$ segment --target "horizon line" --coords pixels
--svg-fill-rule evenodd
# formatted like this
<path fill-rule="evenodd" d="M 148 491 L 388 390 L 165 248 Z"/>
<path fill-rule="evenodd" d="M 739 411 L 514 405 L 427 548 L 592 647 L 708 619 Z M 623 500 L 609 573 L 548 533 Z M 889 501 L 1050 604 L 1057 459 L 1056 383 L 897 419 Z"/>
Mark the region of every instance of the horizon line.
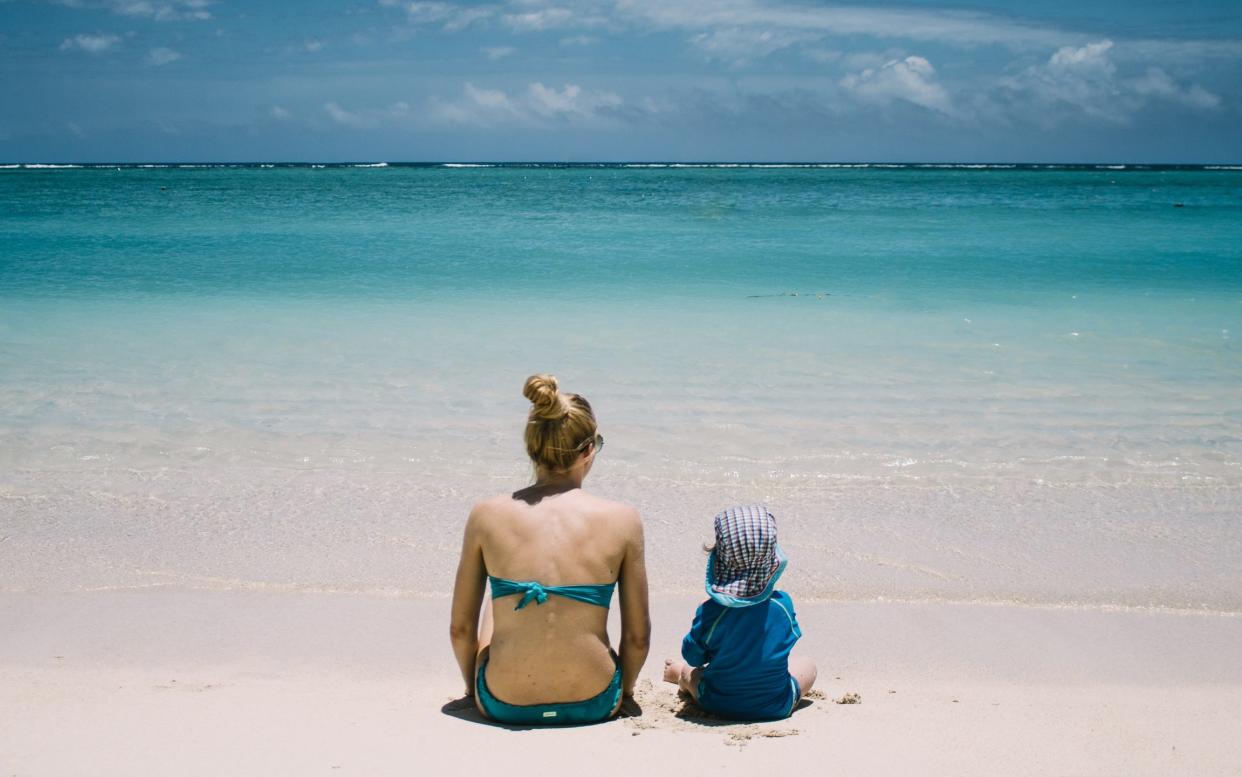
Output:
<path fill-rule="evenodd" d="M 972 161 L 803 160 L 760 161 L 756 160 L 682 160 L 660 159 L 594 160 L 563 161 L 559 160 L 393 160 L 371 159 L 339 160 L 265 160 L 119 160 L 97 161 L 62 160 L 0 161 L 0 169 L 23 167 L 192 166 L 254 166 L 258 165 L 291 166 L 329 165 L 336 166 L 449 166 L 453 165 L 502 166 L 611 166 L 634 165 L 671 166 L 822 166 L 845 167 L 876 166 L 907 167 L 958 166 L 1002 167 L 1242 167 L 1242 161 L 1178 162 L 1147 162 L 1110 160 L 1088 161 Z"/>

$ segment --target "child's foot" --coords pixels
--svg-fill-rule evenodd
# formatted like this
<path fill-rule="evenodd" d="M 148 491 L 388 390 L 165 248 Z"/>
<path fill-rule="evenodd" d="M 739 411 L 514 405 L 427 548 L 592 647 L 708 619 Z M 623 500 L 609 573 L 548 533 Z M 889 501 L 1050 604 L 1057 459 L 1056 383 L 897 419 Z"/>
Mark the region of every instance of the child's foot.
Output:
<path fill-rule="evenodd" d="M 663 681 L 679 686 L 682 671 L 685 666 L 684 662 L 671 659 L 666 659 L 664 664 Z"/>

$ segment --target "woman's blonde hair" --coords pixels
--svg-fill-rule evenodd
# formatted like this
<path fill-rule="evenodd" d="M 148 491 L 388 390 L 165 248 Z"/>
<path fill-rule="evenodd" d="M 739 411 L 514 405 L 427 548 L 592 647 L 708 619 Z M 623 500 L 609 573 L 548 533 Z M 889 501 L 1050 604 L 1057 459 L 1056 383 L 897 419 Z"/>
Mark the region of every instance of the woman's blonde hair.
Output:
<path fill-rule="evenodd" d="M 597 423 L 589 402 L 579 395 L 560 392 L 555 376 L 544 374 L 529 376 L 524 385 L 523 394 L 532 404 L 524 436 L 527 453 L 534 464 L 552 471 L 564 471 L 570 469 L 581 454 L 594 439 L 597 431 Z"/>

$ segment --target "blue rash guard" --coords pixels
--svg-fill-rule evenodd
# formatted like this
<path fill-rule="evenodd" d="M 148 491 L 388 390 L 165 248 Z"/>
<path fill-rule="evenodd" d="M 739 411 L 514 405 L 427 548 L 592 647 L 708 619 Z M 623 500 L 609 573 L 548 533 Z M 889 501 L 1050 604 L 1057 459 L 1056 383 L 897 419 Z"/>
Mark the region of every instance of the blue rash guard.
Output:
<path fill-rule="evenodd" d="M 682 643 L 682 658 L 692 666 L 705 666 L 698 689 L 700 706 L 712 713 L 736 719 L 757 720 L 787 718 L 800 698 L 800 690 L 788 670 L 788 656 L 795 643 L 802 635 L 796 619 L 792 600 L 787 593 L 777 590 L 765 601 L 747 607 L 725 607 L 711 598 L 698 607 L 692 626 Z"/>

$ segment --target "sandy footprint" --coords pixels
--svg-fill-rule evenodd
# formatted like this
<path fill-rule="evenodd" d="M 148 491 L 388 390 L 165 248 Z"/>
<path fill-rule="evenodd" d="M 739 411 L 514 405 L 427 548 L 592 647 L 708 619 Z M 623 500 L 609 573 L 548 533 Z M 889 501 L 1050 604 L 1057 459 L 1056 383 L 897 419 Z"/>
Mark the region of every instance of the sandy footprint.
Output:
<path fill-rule="evenodd" d="M 179 683 L 174 679 L 167 684 L 159 684 L 152 686 L 154 689 L 199 693 L 223 687 L 219 684 L 209 683 L 204 684 L 196 683 Z"/>
<path fill-rule="evenodd" d="M 623 721 L 635 736 L 646 730 L 657 730 L 710 732 L 714 728 L 724 735 L 726 744 L 743 747 L 755 738 L 775 738 L 799 735 L 799 730 L 793 727 L 790 720 L 768 723 L 751 723 L 734 721 L 716 716 L 700 708 L 687 696 L 676 691 L 672 685 L 662 684 L 658 687 L 649 680 L 641 680 L 635 688 L 635 700 L 641 709 L 641 715 L 628 715 Z"/>

